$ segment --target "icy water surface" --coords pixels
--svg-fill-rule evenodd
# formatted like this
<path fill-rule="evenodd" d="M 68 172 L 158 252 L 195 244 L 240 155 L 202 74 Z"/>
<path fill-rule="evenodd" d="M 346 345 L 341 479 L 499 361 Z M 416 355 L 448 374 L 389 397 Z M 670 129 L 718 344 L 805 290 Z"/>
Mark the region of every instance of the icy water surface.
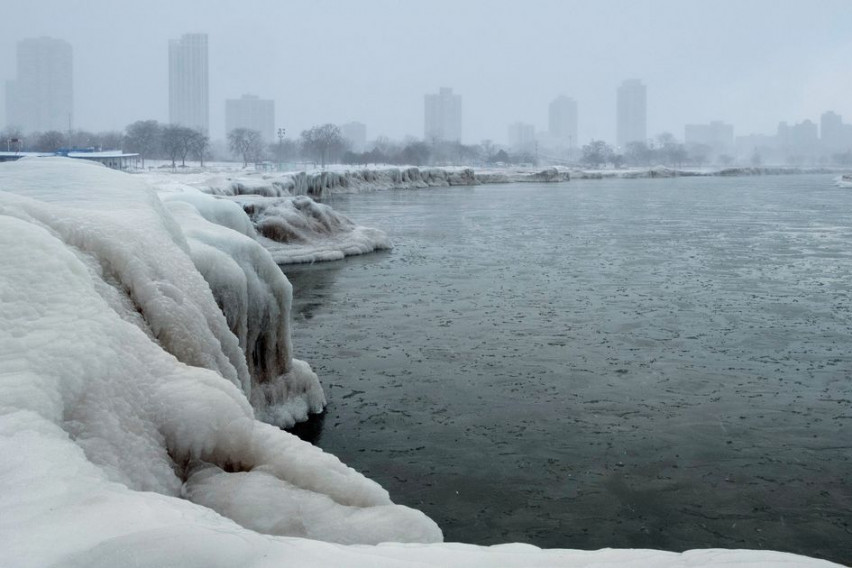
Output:
<path fill-rule="evenodd" d="M 331 402 L 324 417 L 302 429 L 320 446 L 387 487 L 395 501 L 422 509 L 442 526 L 447 540 L 487 544 L 510 541 L 565 548 L 640 547 L 680 550 L 699 547 L 770 548 L 852 563 L 852 297 L 852 191 L 832 187 L 831 176 L 764 177 L 578 181 L 565 184 L 514 184 L 336 196 L 331 204 L 358 222 L 387 230 L 397 247 L 393 251 L 333 263 L 283 267 L 294 286 L 294 346 L 299 357 L 308 360 L 319 374 Z"/>

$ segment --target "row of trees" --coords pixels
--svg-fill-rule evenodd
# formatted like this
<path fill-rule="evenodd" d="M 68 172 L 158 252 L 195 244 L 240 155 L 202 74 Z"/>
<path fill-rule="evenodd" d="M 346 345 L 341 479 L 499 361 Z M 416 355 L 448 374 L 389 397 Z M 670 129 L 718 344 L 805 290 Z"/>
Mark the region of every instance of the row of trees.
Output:
<path fill-rule="evenodd" d="M 688 146 L 679 142 L 669 133 L 662 133 L 653 140 L 646 142 L 629 142 L 622 153 L 617 152 L 613 147 L 600 140 L 594 140 L 582 147 L 581 163 L 596 168 L 608 165 L 618 168 L 624 165 L 637 166 L 649 166 L 661 164 L 676 167 L 680 167 L 687 164 L 700 166 L 706 164 L 712 155 L 712 148 L 706 145 L 696 144 Z M 722 155 L 717 158 L 722 164 L 727 165 L 733 162 L 733 157 Z"/>
<path fill-rule="evenodd" d="M 486 140 L 476 146 L 436 140 L 426 141 L 410 138 L 400 142 L 381 137 L 373 142 L 371 149 L 360 152 L 352 151 L 336 125 L 324 124 L 303 131 L 297 140 L 284 138 L 271 144 L 265 142 L 260 132 L 243 128 L 235 129 L 227 134 L 227 151 L 246 165 L 271 160 L 282 162 L 309 161 L 323 166 L 337 161 L 355 166 L 380 163 L 421 165 L 474 164 L 535 164 L 538 157 L 528 154 L 510 154 Z M 51 131 L 26 135 L 14 129 L 0 130 L 0 142 L 14 150 L 54 152 L 63 148 L 91 148 L 118 149 L 139 154 L 144 168 L 145 159 L 164 159 L 185 166 L 188 159 L 204 162 L 212 157 L 211 142 L 206 134 L 186 127 L 162 124 L 154 120 L 142 120 L 128 125 L 124 132 Z M 712 155 L 712 149 L 702 145 L 684 145 L 667 132 L 647 142 L 631 142 L 620 152 L 601 140 L 594 140 L 582 147 L 578 162 L 590 167 L 651 166 L 661 164 L 676 167 L 687 165 L 704 165 Z M 847 153 L 831 156 L 836 164 L 850 164 L 852 157 Z M 723 155 L 716 157 L 720 164 L 727 165 L 733 162 L 733 157 Z M 760 158 L 752 156 L 752 164 Z M 221 150 L 218 155 L 225 158 Z"/>
<path fill-rule="evenodd" d="M 136 121 L 127 127 L 123 147 L 125 151 L 139 154 L 144 168 L 144 159 L 149 158 L 164 158 L 171 161 L 172 167 L 176 166 L 177 159 L 181 161 L 181 165 L 185 167 L 187 158 L 196 159 L 203 167 L 204 159 L 209 156 L 210 141 L 208 135 L 199 130 L 177 125 L 162 125 L 154 120 Z"/>

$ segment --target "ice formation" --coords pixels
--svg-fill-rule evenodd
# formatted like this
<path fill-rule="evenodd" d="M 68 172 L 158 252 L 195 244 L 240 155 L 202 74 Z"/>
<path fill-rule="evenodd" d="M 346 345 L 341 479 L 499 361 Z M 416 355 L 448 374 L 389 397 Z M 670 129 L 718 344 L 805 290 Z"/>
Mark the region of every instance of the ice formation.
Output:
<path fill-rule="evenodd" d="M 51 455 L 41 455 L 41 446 L 71 445 L 58 451 L 72 473 L 87 462 L 100 479 L 134 490 L 198 499 L 224 511 L 249 509 L 265 519 L 290 518 L 264 527 L 271 531 L 351 543 L 353 533 L 341 519 L 378 518 L 382 530 L 356 532 L 363 543 L 400 538 L 417 541 L 441 540 L 438 528 L 421 513 L 392 504 L 385 490 L 316 448 L 283 431 L 257 421 L 250 400 L 260 416 L 282 424 L 322 406 L 322 391 L 308 365 L 291 359 L 288 323 L 291 286 L 259 243 L 236 230 L 207 221 L 198 210 L 222 216 L 226 224 L 248 227 L 207 196 L 168 200 L 168 210 L 144 183 L 100 166 L 63 159 L 33 159 L 0 167 L 0 235 L 4 269 L 0 278 L 4 309 L 0 345 L 4 372 L 0 383 L 6 451 L 21 461 L 14 470 L 36 480 L 53 468 Z M 273 487 L 282 495 L 298 495 L 298 506 L 311 514 L 293 516 L 293 509 L 283 512 L 262 488 Z M 232 491 L 238 484 L 241 501 L 234 504 Z"/>
<path fill-rule="evenodd" d="M 227 178 L 220 175 L 144 174 L 144 178 L 158 188 L 164 201 L 169 202 L 176 200 L 190 202 L 207 221 L 234 229 L 264 245 L 276 263 L 285 264 L 337 260 L 348 256 L 393 248 L 385 232 L 356 224 L 327 205 L 316 202 L 309 194 L 328 194 L 329 190 L 316 188 L 335 187 L 341 178 L 329 171 L 309 177 L 303 172 L 273 177 L 244 175 L 234 178 Z M 320 180 L 316 186 L 305 180 Z M 329 186 L 322 180 L 337 180 Z"/>
<path fill-rule="evenodd" d="M 253 382 L 251 372 L 273 375 L 281 369 L 309 376 L 306 364 L 287 364 L 287 330 L 272 319 L 286 317 L 289 288 L 271 272 L 274 264 L 252 238 L 254 229 L 238 208 L 189 191 L 161 201 L 144 182 L 93 164 L 52 157 L 0 165 L 0 301 L 0 455 L 4 456 L 0 505 L 0 565 L 20 567 L 180 566 L 184 567 L 349 566 L 625 566 L 686 567 L 831 566 L 826 562 L 766 551 L 701 550 L 681 554 L 642 550 L 546 551 L 520 544 L 486 547 L 441 543 L 440 529 L 420 512 L 393 504 L 382 488 L 318 449 L 277 428 L 257 420 L 250 401 L 259 389 L 267 400 L 286 394 Z M 243 353 L 252 347 L 275 352 L 255 359 Z M 261 329 L 255 319 L 271 324 L 272 330 Z"/>

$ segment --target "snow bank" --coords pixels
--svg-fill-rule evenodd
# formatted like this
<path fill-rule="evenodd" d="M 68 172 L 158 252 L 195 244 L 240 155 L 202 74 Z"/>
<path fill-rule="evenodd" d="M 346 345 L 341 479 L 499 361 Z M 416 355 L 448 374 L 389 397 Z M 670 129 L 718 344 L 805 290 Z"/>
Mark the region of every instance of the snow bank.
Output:
<path fill-rule="evenodd" d="M 333 188 L 349 187 L 349 178 L 333 172 L 326 172 L 309 176 L 303 172 L 272 177 L 267 175 L 257 176 L 224 177 L 220 174 L 173 174 L 157 172 L 140 176 L 156 187 L 165 203 L 180 201 L 191 204 L 206 221 L 235 230 L 264 245 L 276 263 L 283 264 L 336 260 L 349 256 L 393 248 L 391 242 L 383 231 L 358 225 L 345 216 L 334 211 L 330 206 L 315 202 L 309 195 L 328 196 Z M 178 215 L 181 219 L 192 222 L 186 215 Z"/>
<path fill-rule="evenodd" d="M 7 506 L 27 517 L 49 515 L 49 509 L 81 498 L 103 508 L 116 491 L 130 489 L 195 500 L 223 513 L 250 510 L 262 519 L 287 519 L 262 528 L 276 534 L 308 535 L 330 541 L 372 543 L 390 539 L 433 541 L 442 538 L 436 525 L 419 512 L 393 505 L 383 489 L 320 450 L 279 429 L 256 421 L 250 401 L 256 406 L 258 415 L 279 423 L 292 423 L 293 417 L 321 409 L 324 402 L 316 377 L 305 363 L 292 360 L 288 326 L 291 289 L 280 270 L 259 243 L 238 232 L 206 221 L 189 201 L 173 200 L 168 207 L 181 221 L 183 231 L 149 188 L 130 177 L 93 164 L 62 159 L 37 159 L 2 165 L 0 178 L 0 249 L 4 268 L 0 276 L 3 310 L 0 332 L 0 358 L 4 372 L 0 378 L 0 428 L 4 456 L 16 458 L 15 470 L 4 477 L 3 522 L 8 523 Z M 354 533 L 342 518 L 355 522 L 366 517 L 378 521 Z M 298 494 L 298 509 L 279 510 L 280 500 Z M 5 543 L 7 531 L 17 530 L 3 524 L 4 552 L 17 541 Z M 16 492 L 5 484 L 7 476 L 21 484 Z M 263 488 L 278 487 L 278 503 Z M 64 475 L 58 485 L 50 479 L 54 473 Z M 46 499 L 42 512 L 35 505 Z"/>
<path fill-rule="evenodd" d="M 259 180 L 241 176 L 235 179 L 219 177 L 211 178 L 206 184 L 206 190 L 213 194 L 230 196 L 243 195 L 257 195 L 265 197 L 300 196 L 306 195 L 319 200 L 326 199 L 333 193 L 356 192 L 395 189 L 408 189 L 462 185 L 475 185 L 479 183 L 472 169 L 468 168 L 421 168 L 415 167 L 394 168 L 358 169 L 338 171 L 332 170 L 311 173 L 303 172 L 290 172 L 278 174 L 263 174 Z"/>
<path fill-rule="evenodd" d="M 527 168 L 511 169 L 507 168 L 493 169 L 485 169 L 476 172 L 476 179 L 482 183 L 523 183 L 527 182 L 548 183 L 554 183 L 570 181 L 571 175 L 570 171 L 563 167 L 551 167 L 540 170 Z"/>
<path fill-rule="evenodd" d="M 265 389 L 251 381 L 251 371 L 268 371 L 286 359 L 280 352 L 250 363 L 240 347 L 288 349 L 275 317 L 286 318 L 288 288 L 269 273 L 273 265 L 251 237 L 253 229 L 228 202 L 191 194 L 161 200 L 140 181 L 91 163 L 57 158 L 32 160 L 0 165 L 0 301 L 0 454 L 5 457 L 0 495 L 0 565 L 20 567 L 136 567 L 396 566 L 611 566 L 686 567 L 831 566 L 826 562 L 771 552 L 705 550 L 679 554 L 653 551 L 609 550 L 590 552 L 539 549 L 517 544 L 489 548 L 455 544 L 392 544 L 347 546 L 391 541 L 428 543 L 442 540 L 439 528 L 420 512 L 393 504 L 383 489 L 324 452 L 279 429 L 256 420 L 246 393 Z M 274 329 L 267 333 L 249 321 L 264 317 Z"/>

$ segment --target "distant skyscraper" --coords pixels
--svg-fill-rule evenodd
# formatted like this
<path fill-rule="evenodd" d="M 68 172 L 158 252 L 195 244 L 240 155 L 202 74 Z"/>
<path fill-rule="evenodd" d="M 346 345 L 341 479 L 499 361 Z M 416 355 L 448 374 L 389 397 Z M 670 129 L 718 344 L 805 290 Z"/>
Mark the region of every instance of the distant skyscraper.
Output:
<path fill-rule="evenodd" d="M 561 95 L 550 103 L 549 108 L 549 134 L 555 140 L 572 148 L 577 145 L 578 120 L 577 103 L 574 99 L 563 95 Z"/>
<path fill-rule="evenodd" d="M 623 82 L 617 91 L 617 145 L 623 150 L 629 142 L 645 142 L 647 138 L 647 110 L 646 87 L 639 79 L 631 79 Z"/>
<path fill-rule="evenodd" d="M 20 120 L 19 112 L 17 109 L 17 94 L 15 81 L 10 80 L 5 82 L 5 108 L 6 126 L 11 128 L 17 126 L 14 122 Z"/>
<path fill-rule="evenodd" d="M 451 88 L 441 88 L 438 94 L 425 94 L 424 131 L 424 137 L 426 141 L 436 140 L 441 141 L 461 141 L 461 117 L 462 109 L 461 96 L 453 94 Z"/>
<path fill-rule="evenodd" d="M 350 122 L 340 126 L 341 133 L 344 139 L 348 141 L 351 151 L 356 152 L 363 152 L 366 145 L 366 125 L 359 122 Z"/>
<path fill-rule="evenodd" d="M 259 131 L 265 143 L 273 143 L 275 132 L 275 118 L 274 101 L 260 98 L 254 95 L 245 94 L 239 99 L 226 99 L 225 104 L 225 128 L 226 134 L 237 128 L 244 128 Z"/>
<path fill-rule="evenodd" d="M 535 151 L 536 141 L 534 125 L 518 122 L 509 125 L 508 130 L 509 145 L 512 150 L 520 152 L 531 152 Z"/>
<path fill-rule="evenodd" d="M 171 124 L 185 126 L 209 133 L 209 83 L 208 60 L 208 41 L 207 34 L 184 34 L 181 38 L 169 41 L 169 120 Z"/>
<path fill-rule="evenodd" d="M 684 140 L 687 145 L 701 145 L 709 147 L 716 155 L 732 152 L 734 141 L 734 137 L 733 126 L 719 121 L 713 121 L 708 124 L 698 124 L 686 125 L 684 129 Z"/>
<path fill-rule="evenodd" d="M 71 45 L 64 40 L 42 37 L 19 41 L 17 45 L 17 80 L 6 84 L 6 125 L 18 127 L 27 132 L 66 131 L 73 127 L 73 62 Z"/>
<path fill-rule="evenodd" d="M 837 150 L 844 146 L 844 131 L 842 117 L 838 114 L 832 111 L 827 111 L 821 115 L 820 128 L 820 137 L 823 147 L 830 150 Z"/>

